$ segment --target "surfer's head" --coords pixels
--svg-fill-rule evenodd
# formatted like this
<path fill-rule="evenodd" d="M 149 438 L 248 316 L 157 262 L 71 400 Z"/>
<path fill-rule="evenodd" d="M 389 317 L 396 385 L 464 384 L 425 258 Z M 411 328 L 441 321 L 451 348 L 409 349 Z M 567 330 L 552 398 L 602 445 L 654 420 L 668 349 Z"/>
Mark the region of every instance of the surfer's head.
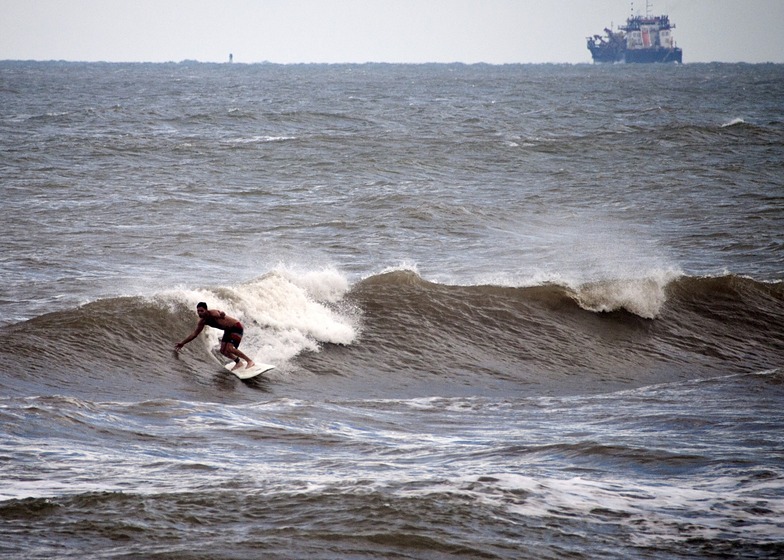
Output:
<path fill-rule="evenodd" d="M 206 303 L 204 302 L 199 302 L 196 307 L 197 309 L 197 313 L 200 317 L 206 312 L 208 308 Z"/>

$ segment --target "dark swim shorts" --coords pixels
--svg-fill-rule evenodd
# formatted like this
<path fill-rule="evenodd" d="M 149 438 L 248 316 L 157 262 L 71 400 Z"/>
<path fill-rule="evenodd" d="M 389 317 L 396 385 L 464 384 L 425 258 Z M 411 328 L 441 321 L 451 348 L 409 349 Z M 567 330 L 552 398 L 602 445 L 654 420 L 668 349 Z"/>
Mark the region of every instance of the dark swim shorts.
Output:
<path fill-rule="evenodd" d="M 243 334 L 244 330 L 243 329 L 242 324 L 238 323 L 234 326 L 224 330 L 223 336 L 221 340 L 222 343 L 230 343 L 236 348 L 238 348 L 242 339 Z"/>

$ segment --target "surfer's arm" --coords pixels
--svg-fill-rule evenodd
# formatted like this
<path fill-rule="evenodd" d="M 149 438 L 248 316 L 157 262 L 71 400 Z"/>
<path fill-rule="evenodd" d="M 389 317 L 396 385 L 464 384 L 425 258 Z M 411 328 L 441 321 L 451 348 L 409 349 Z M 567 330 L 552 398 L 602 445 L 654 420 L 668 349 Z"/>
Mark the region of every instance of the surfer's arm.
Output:
<path fill-rule="evenodd" d="M 175 349 L 179 350 L 198 336 L 202 331 L 204 329 L 205 323 L 203 320 L 200 320 L 196 328 L 187 338 L 180 342 L 175 345 Z"/>

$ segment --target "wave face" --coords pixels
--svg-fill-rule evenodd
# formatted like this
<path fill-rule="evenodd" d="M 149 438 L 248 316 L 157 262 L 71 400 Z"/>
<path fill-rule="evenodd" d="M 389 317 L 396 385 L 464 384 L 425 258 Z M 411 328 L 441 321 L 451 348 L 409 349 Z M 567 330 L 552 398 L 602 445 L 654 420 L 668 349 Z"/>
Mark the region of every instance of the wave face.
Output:
<path fill-rule="evenodd" d="M 731 276 L 711 278 L 680 277 L 660 286 L 655 280 L 606 282 L 570 287 L 549 284 L 528 287 L 458 286 L 429 282 L 411 270 L 398 270 L 371 276 L 352 285 L 336 271 L 326 270 L 300 275 L 280 270 L 234 287 L 173 291 L 145 297 L 109 298 L 67 311 L 45 315 L 2 329 L 2 362 L 6 370 L 5 389 L 24 394 L 60 393 L 118 398 L 128 392 L 182 399 L 214 397 L 201 374 L 218 368 L 217 333 L 209 328 L 180 355 L 172 355 L 172 345 L 195 326 L 195 303 L 202 300 L 239 318 L 247 328 L 242 348 L 260 361 L 278 364 L 290 383 L 307 385 L 314 374 L 359 396 L 369 379 L 375 379 L 372 392 L 427 392 L 528 390 L 538 394 L 585 393 L 725 372 L 756 371 L 780 367 L 784 344 L 778 325 L 784 324 L 784 285 Z"/>
<path fill-rule="evenodd" d="M 487 375 L 542 383 L 546 391 L 555 380 L 541 374 L 548 371 L 558 376 L 584 375 L 585 390 L 601 379 L 644 381 L 639 377 L 679 375 L 685 372 L 750 370 L 777 367 L 782 351 L 781 338 L 775 331 L 781 319 L 782 284 L 764 284 L 732 276 L 717 278 L 681 278 L 661 287 L 649 288 L 649 282 L 592 284 L 577 289 L 554 285 L 518 288 L 483 286 L 454 287 L 428 283 L 412 273 L 398 272 L 367 279 L 354 292 L 368 318 L 363 335 L 375 352 L 389 350 L 389 363 L 406 363 L 405 356 L 416 370 L 445 374 L 436 364 L 449 364 L 449 371 L 462 370 L 477 374 L 472 364 L 482 364 Z M 646 307 L 649 298 L 667 298 L 654 320 L 627 311 Z M 642 302 L 628 296 L 632 291 Z"/>

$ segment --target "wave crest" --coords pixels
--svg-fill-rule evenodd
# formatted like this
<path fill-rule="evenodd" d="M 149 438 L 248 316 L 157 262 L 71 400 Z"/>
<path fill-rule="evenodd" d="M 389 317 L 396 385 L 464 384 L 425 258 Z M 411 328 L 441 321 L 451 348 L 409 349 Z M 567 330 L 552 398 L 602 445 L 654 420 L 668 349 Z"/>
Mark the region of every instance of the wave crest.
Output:
<path fill-rule="evenodd" d="M 669 283 L 668 277 L 656 278 L 630 279 L 597 282 L 584 285 L 574 290 L 574 300 L 584 309 L 597 312 L 610 312 L 617 311 L 622 309 L 646 319 L 654 319 L 658 317 L 667 299 L 666 287 Z"/>

